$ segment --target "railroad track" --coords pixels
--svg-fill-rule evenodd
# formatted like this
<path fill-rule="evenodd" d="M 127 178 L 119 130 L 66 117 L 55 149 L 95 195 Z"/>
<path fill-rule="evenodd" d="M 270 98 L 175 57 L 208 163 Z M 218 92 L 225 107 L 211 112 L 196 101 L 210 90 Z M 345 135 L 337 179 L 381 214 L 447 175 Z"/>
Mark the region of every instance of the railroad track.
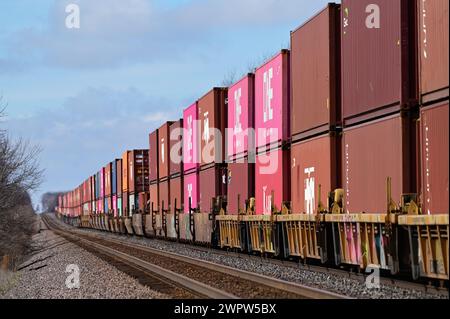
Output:
<path fill-rule="evenodd" d="M 61 230 L 59 226 L 44 217 L 48 227 L 63 237 L 71 237 L 71 241 L 77 241 L 102 253 L 125 261 L 154 274 L 164 277 L 165 281 L 178 285 L 200 296 L 221 299 L 246 298 L 262 298 L 273 299 L 278 298 L 301 299 L 350 299 L 347 297 L 334 293 L 262 275 L 185 256 L 170 252 L 164 251 L 133 243 L 127 243 L 114 239 L 108 239 L 92 234 L 81 234 L 75 230 Z"/>

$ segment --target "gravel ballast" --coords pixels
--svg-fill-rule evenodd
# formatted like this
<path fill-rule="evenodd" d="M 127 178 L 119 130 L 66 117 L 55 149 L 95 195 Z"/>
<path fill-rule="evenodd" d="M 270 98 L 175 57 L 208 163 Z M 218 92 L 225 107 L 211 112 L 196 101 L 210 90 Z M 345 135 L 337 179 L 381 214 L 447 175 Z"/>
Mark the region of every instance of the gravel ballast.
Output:
<path fill-rule="evenodd" d="M 33 237 L 33 246 L 35 253 L 19 267 L 19 271 L 15 273 L 6 273 L 0 274 L 0 298 L 5 299 L 164 299 L 168 297 L 141 284 L 135 279 L 120 271 L 99 258 L 48 230 L 43 230 Z M 66 285 L 66 281 L 69 276 L 74 274 L 69 265 L 76 265 L 79 270 L 79 288 L 69 289 Z"/>
<path fill-rule="evenodd" d="M 204 250 L 185 244 L 145 238 L 127 236 L 88 229 L 78 229 L 76 230 L 85 233 L 94 233 L 97 235 L 143 245 L 160 250 L 171 252 L 232 267 L 257 273 L 288 281 L 345 295 L 350 297 L 364 299 L 448 299 L 448 296 L 431 291 L 426 292 L 422 290 L 410 288 L 397 287 L 381 283 L 379 288 L 368 288 L 365 284 L 356 279 L 343 277 L 337 274 L 301 269 L 269 262 L 265 260 L 256 258 L 251 259 L 234 255 L 227 255 L 221 254 L 212 250 Z M 74 230 L 74 228 L 61 222 L 53 215 L 49 215 L 61 225 Z"/>

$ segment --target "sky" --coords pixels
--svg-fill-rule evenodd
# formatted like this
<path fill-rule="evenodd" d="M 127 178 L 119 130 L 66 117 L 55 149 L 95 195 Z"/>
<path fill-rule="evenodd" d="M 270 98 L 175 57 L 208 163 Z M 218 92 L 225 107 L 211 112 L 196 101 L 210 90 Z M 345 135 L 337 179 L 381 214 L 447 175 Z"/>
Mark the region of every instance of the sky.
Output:
<path fill-rule="evenodd" d="M 324 8 L 328 2 L 323 0 L 80 0 L 0 0 L 0 94 L 7 103 L 7 118 L 0 125 L 6 128 L 13 139 L 21 137 L 41 148 L 40 163 L 45 172 L 45 182 L 32 196 L 36 205 L 42 193 L 49 191 L 64 191 L 72 189 L 127 149 L 148 148 L 148 134 L 164 122 L 181 118 L 183 110 L 215 86 L 221 86 L 224 80 L 235 74 L 236 79 L 282 48 L 289 48 L 289 33 Z M 65 21 L 68 15 L 65 8 L 70 4 L 77 4 L 80 10 L 80 28 L 67 29 Z"/>

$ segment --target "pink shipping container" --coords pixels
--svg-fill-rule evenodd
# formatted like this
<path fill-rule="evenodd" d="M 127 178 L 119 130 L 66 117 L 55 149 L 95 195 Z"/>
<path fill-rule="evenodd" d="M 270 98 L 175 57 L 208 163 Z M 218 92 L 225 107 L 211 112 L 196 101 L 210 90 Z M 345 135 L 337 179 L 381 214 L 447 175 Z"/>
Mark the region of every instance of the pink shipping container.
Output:
<path fill-rule="evenodd" d="M 284 50 L 258 69 L 255 74 L 255 114 L 256 146 L 257 148 L 271 144 L 277 143 L 288 140 L 290 135 L 289 104 L 290 99 L 289 90 L 289 50 Z"/>
<path fill-rule="evenodd" d="M 188 172 L 199 167 L 199 158 L 198 154 L 199 150 L 198 139 L 199 130 L 198 119 L 198 107 L 196 103 L 184 110 L 183 115 L 183 123 L 184 127 L 183 140 L 183 156 L 184 172 Z"/>
<path fill-rule="evenodd" d="M 103 167 L 100 171 L 100 198 L 104 198 L 105 194 L 105 170 Z"/>
<path fill-rule="evenodd" d="M 249 128 L 254 129 L 254 74 L 249 74 L 229 88 L 228 95 L 228 134 L 227 155 L 228 159 L 244 156 L 254 147 L 254 141 L 248 131 Z"/>
<path fill-rule="evenodd" d="M 197 171 L 195 171 L 195 172 L 184 175 L 184 211 L 185 213 L 189 213 L 189 200 L 191 197 L 192 201 L 191 208 L 197 208 L 200 199 L 199 196 L 199 175 Z"/>
<path fill-rule="evenodd" d="M 257 215 L 270 215 L 272 204 L 277 211 L 280 211 L 282 207 L 282 203 L 290 200 L 290 153 L 288 150 L 276 149 L 263 154 L 258 154 L 256 157 L 255 174 L 255 196 L 256 200 L 255 207 Z M 271 197 L 273 192 L 274 198 Z"/>

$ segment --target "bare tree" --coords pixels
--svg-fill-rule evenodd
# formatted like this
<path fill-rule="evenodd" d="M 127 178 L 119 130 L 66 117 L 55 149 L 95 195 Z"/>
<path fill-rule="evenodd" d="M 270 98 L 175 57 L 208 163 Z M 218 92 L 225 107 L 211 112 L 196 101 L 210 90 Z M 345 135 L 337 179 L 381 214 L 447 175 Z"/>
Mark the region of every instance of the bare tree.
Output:
<path fill-rule="evenodd" d="M 38 157 L 41 151 L 39 147 L 30 145 L 30 143 L 21 139 L 14 141 L 8 136 L 6 130 L 0 130 L 0 211 L 13 207 L 21 197 L 24 192 L 29 192 L 37 189 L 43 180 L 43 170 L 39 169 Z M 3 118 L 5 113 L 5 107 L 0 105 L 0 118 Z M 0 97 L 0 102 L 3 100 Z"/>
<path fill-rule="evenodd" d="M 228 71 L 226 75 L 224 77 L 222 81 L 221 86 L 225 87 L 229 87 L 233 84 L 234 84 L 237 79 L 236 77 L 237 73 L 236 70 L 230 70 L 232 71 Z"/>

